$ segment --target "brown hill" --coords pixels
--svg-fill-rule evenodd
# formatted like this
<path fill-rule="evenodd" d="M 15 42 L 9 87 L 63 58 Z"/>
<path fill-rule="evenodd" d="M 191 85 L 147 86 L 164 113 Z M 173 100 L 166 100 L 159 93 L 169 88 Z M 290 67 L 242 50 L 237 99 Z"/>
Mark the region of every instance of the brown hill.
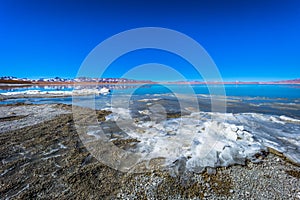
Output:
<path fill-rule="evenodd" d="M 32 82 L 30 81 L 14 80 L 6 80 L 0 79 L 0 83 L 5 84 L 32 84 Z"/>

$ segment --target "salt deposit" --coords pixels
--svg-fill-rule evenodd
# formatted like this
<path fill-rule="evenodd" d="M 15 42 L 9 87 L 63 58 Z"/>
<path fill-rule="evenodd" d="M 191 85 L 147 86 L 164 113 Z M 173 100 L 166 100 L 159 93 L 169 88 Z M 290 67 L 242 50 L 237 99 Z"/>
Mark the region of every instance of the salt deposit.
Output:
<path fill-rule="evenodd" d="M 186 158 L 186 168 L 191 171 L 197 172 L 201 172 L 207 167 L 211 167 L 228 166 L 236 164 L 244 164 L 247 159 L 253 162 L 259 162 L 269 147 L 281 153 L 293 162 L 300 164 L 300 129 L 299 120 L 284 116 L 280 116 L 252 113 L 229 114 L 219 113 L 198 112 L 175 119 L 169 119 L 161 121 L 148 121 L 146 122 L 137 120 L 133 122 L 136 129 L 132 129 L 132 124 L 123 123 L 129 118 L 128 112 L 121 109 L 113 109 L 113 114 L 107 117 L 107 120 L 115 121 L 119 124 L 122 124 L 121 129 L 127 133 L 129 137 L 134 138 L 141 142 L 137 143 L 136 151 L 145 160 L 162 157 L 166 158 L 166 166 L 171 166 L 178 159 Z M 143 110 L 143 114 L 147 114 Z"/>

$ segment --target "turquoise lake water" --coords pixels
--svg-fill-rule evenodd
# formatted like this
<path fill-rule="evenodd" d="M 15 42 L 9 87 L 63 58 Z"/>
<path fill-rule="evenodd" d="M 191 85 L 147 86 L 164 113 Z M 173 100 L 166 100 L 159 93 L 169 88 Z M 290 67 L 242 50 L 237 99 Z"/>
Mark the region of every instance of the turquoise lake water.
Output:
<path fill-rule="evenodd" d="M 152 85 L 106 85 L 105 87 L 111 88 L 112 94 L 133 94 L 137 95 L 154 94 L 179 93 L 188 94 L 192 92 L 196 94 L 210 94 L 231 96 L 246 97 L 254 97 L 277 98 L 290 98 L 295 99 L 300 98 L 300 85 L 223 85 L 225 86 L 217 85 L 174 85 L 163 85 L 156 84 Z M 0 87 L 0 93 L 22 91 L 29 90 L 52 91 L 72 91 L 74 88 L 74 86 L 32 86 L 28 87 L 4 89 Z M 103 86 L 89 86 L 93 88 L 97 87 L 100 88 Z"/>

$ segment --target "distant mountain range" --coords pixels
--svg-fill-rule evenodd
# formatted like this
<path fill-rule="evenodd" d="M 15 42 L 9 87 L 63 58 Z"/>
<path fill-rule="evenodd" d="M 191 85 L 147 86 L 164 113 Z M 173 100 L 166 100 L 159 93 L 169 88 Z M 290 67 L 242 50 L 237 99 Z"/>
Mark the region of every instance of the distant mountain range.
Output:
<path fill-rule="evenodd" d="M 52 78 L 41 78 L 37 79 L 19 78 L 11 76 L 3 76 L 5 77 L 0 77 L 0 83 L 5 84 L 77 84 L 75 83 L 84 84 L 116 84 L 139 83 L 150 83 L 148 84 L 158 83 L 149 80 L 137 80 L 122 78 L 94 78 L 82 77 L 71 79 L 67 79 L 58 77 Z M 194 81 L 183 81 L 163 82 L 159 82 L 159 83 L 180 84 L 300 84 L 300 77 L 299 79 L 287 80 L 276 81 L 256 82 L 255 81 L 251 82 L 243 81 L 221 82 L 214 82 Z"/>
<path fill-rule="evenodd" d="M 299 84 L 300 83 L 300 79 L 295 79 L 291 80 L 287 80 L 281 81 L 277 81 L 274 83 L 279 83 L 292 84 Z"/>
<path fill-rule="evenodd" d="M 11 76 L 3 76 L 5 77 L 0 77 L 0 83 L 5 84 L 74 84 L 78 83 L 83 84 L 95 84 L 100 83 L 111 84 L 115 84 L 120 83 L 118 84 L 135 83 L 152 83 L 152 81 L 146 80 L 137 80 L 122 78 L 94 78 L 82 77 L 71 79 L 67 79 L 58 77 L 52 78 L 41 78 L 37 79 L 19 78 Z"/>

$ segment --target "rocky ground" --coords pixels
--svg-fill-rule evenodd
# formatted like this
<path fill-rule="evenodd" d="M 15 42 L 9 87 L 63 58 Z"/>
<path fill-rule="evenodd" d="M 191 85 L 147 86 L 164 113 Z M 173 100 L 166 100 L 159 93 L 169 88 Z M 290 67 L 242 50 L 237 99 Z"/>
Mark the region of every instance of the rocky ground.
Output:
<path fill-rule="evenodd" d="M 166 199 L 300 199 L 300 167 L 288 162 L 282 157 L 270 153 L 260 164 L 254 164 L 249 162 L 244 166 L 238 165 L 214 170 L 210 169 L 206 172 L 201 174 L 187 173 L 179 177 L 170 176 L 169 172 L 164 170 L 155 170 L 146 173 L 132 174 L 123 173 L 110 168 L 100 163 L 90 155 L 79 139 L 74 123 L 70 107 L 65 105 L 9 105 L 0 107 L 0 199 L 21 199 L 36 198 L 51 199 L 55 198 L 64 199 Z M 108 111 L 97 111 L 98 120 L 103 120 Z"/>

